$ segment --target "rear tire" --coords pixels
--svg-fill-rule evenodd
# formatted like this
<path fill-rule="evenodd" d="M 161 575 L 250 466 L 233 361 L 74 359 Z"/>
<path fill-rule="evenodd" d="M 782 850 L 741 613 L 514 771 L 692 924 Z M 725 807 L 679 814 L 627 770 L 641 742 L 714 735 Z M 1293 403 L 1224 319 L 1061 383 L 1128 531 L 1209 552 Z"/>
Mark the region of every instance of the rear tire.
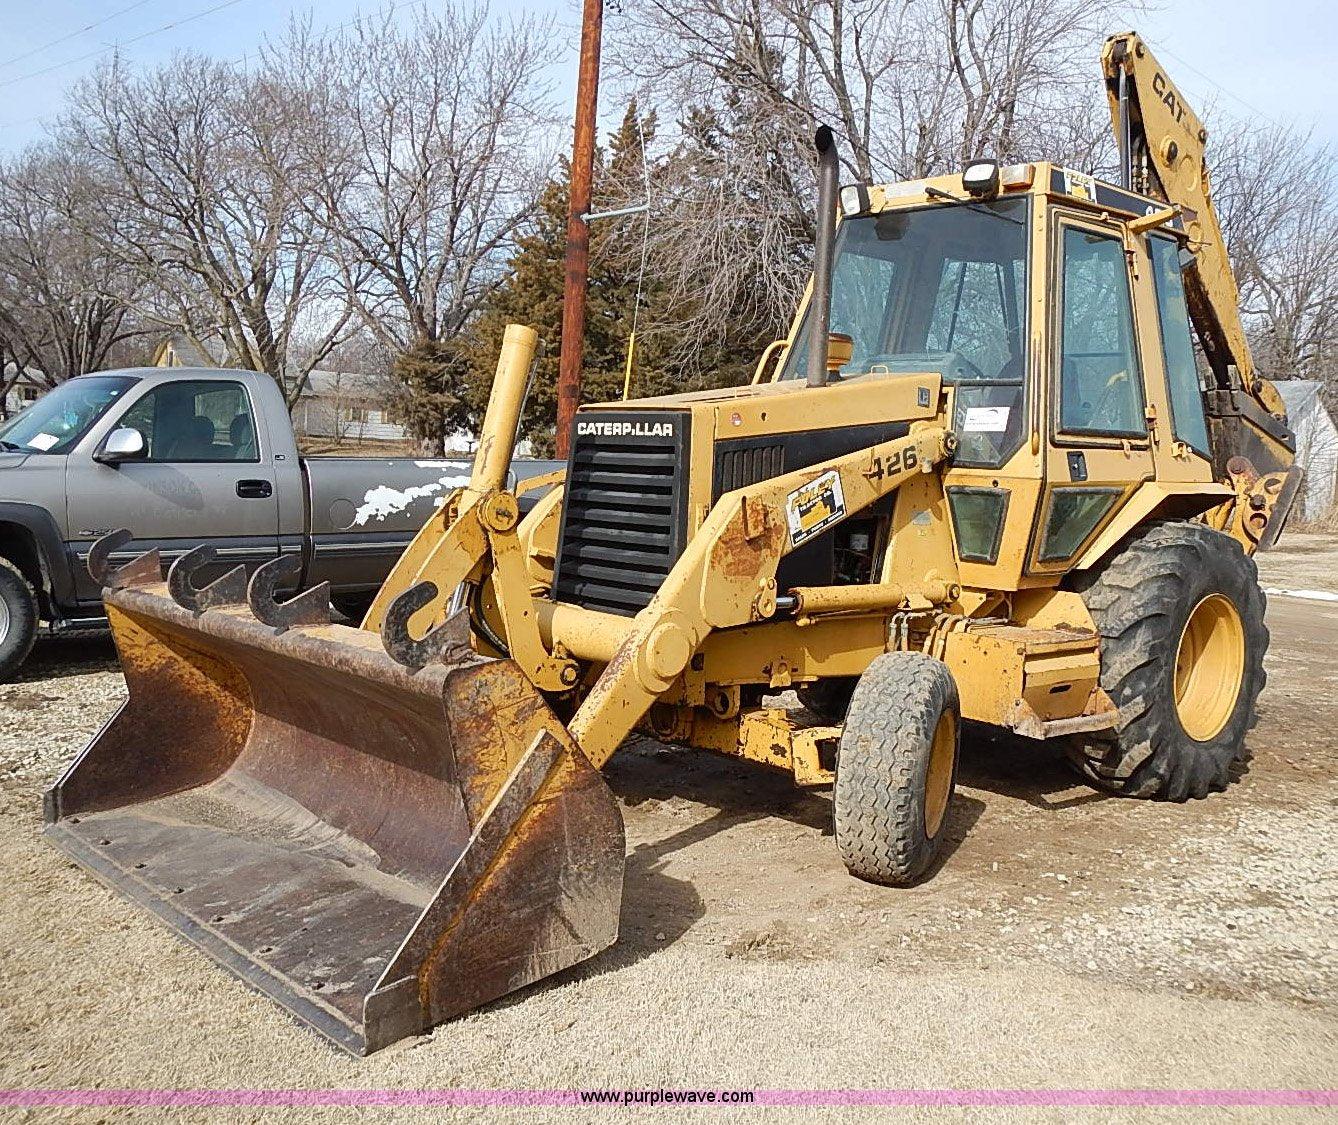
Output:
<path fill-rule="evenodd" d="M 35 592 L 23 574 L 7 560 L 0 558 L 0 682 L 5 682 L 16 672 L 30 653 L 36 638 L 39 622 L 39 610 Z"/>
<path fill-rule="evenodd" d="M 1101 685 L 1122 713 L 1116 729 L 1071 737 L 1066 748 L 1078 770 L 1094 786 L 1119 795 L 1182 801 L 1227 788 L 1233 768 L 1248 756 L 1243 739 L 1255 721 L 1255 705 L 1266 678 L 1262 663 L 1269 640 L 1255 563 L 1233 538 L 1199 523 L 1168 522 L 1153 525 L 1125 546 L 1081 592 L 1101 636 Z"/>
<path fill-rule="evenodd" d="M 946 664 L 920 653 L 896 652 L 879 655 L 869 666 L 854 689 L 839 745 L 833 797 L 834 825 L 837 848 L 848 870 L 858 877 L 881 884 L 906 886 L 925 875 L 940 851 L 955 783 L 960 736 L 958 691 Z"/>

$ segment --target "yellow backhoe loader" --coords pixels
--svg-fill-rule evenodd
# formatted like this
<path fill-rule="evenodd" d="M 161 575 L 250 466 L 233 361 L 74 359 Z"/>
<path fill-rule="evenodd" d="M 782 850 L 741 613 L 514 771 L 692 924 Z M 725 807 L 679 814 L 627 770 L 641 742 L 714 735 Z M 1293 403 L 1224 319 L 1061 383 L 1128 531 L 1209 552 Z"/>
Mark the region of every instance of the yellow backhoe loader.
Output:
<path fill-rule="evenodd" d="M 895 185 L 839 184 L 831 133 L 819 129 L 819 225 L 813 281 L 788 338 L 766 351 L 751 386 L 585 407 L 577 415 L 569 464 L 525 515 L 506 478 L 537 337 L 528 327 L 508 328 L 472 474 L 409 546 L 359 629 L 333 624 L 321 589 L 282 601 L 286 562 L 196 585 L 207 550 L 178 559 L 163 582 L 157 557 L 125 561 L 126 532 L 92 553 L 129 687 L 129 700 L 46 796 L 50 839 L 244 979 L 353 1052 L 368 1052 L 590 957 L 616 940 L 625 853 L 621 817 L 599 770 L 632 731 L 789 771 L 799 786 L 832 786 L 836 846 L 852 874 L 891 885 L 925 877 L 948 823 L 963 720 L 1061 743 L 1090 782 L 1118 794 L 1181 800 L 1224 788 L 1244 756 L 1268 642 L 1252 551 L 1277 539 L 1300 480 L 1279 395 L 1252 367 L 1204 163 L 1205 131 L 1141 41 L 1130 33 L 1109 40 L 1102 58 L 1125 169 L 1119 186 L 1049 163 L 974 162 L 961 173 Z M 775 694 L 794 688 L 805 708 L 781 706 Z"/>

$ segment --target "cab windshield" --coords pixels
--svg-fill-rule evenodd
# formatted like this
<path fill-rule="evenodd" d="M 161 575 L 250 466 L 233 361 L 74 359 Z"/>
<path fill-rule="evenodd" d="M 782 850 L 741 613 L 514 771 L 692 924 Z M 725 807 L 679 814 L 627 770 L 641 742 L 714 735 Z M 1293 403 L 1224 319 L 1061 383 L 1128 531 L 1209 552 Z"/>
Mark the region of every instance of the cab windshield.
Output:
<path fill-rule="evenodd" d="M 22 451 L 28 453 L 62 454 L 68 452 L 91 426 L 138 380 L 134 377 L 121 375 L 86 375 L 76 377 L 53 389 L 10 420 L 0 425 L 0 452 Z"/>
<path fill-rule="evenodd" d="M 831 332 L 847 334 L 852 340 L 852 359 L 840 371 L 847 376 L 878 370 L 907 373 L 933 371 L 958 388 L 954 426 L 961 441 L 958 464 L 998 465 L 1020 445 L 1023 425 L 1026 360 L 1027 232 L 1028 198 L 894 211 L 846 220 L 839 229 L 833 272 Z M 780 375 L 783 380 L 807 377 L 807 315 Z"/>

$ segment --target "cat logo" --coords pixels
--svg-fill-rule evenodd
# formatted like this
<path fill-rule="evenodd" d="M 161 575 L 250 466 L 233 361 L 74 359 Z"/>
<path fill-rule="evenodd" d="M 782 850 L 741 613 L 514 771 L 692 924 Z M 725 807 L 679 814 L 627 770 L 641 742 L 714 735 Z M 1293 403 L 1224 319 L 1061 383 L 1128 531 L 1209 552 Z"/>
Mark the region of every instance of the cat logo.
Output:
<path fill-rule="evenodd" d="M 792 547 L 796 547 L 815 536 L 845 516 L 846 511 L 839 473 L 832 469 L 791 493 L 786 497 L 786 514 Z"/>

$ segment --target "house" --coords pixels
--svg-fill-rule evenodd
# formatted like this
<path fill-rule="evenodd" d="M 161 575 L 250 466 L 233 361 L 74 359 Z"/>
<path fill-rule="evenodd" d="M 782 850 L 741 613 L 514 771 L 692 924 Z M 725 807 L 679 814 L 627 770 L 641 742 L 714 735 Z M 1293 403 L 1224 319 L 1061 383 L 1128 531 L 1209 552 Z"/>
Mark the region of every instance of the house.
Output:
<path fill-rule="evenodd" d="M 44 377 L 37 373 L 26 370 L 21 371 L 15 380 L 16 366 L 12 363 L 8 363 L 0 380 L 0 387 L 4 390 L 3 403 L 0 403 L 0 417 L 8 418 L 17 413 L 50 389 Z"/>
<path fill-rule="evenodd" d="M 207 345 L 180 335 L 173 335 L 165 338 L 158 346 L 152 360 L 152 365 L 158 367 L 210 368 L 223 366 L 220 359 L 215 356 Z"/>
<path fill-rule="evenodd" d="M 1305 479 L 1294 510 L 1297 516 L 1306 520 L 1317 520 L 1329 513 L 1335 503 L 1335 483 L 1338 479 L 1338 430 L 1321 399 L 1321 382 L 1312 380 L 1278 380 L 1273 383 L 1283 399 L 1297 445 L 1297 462 L 1305 472 Z"/>
<path fill-rule="evenodd" d="M 315 368 L 311 373 L 291 413 L 295 431 L 300 435 L 359 442 L 402 441 L 406 436 L 405 428 L 392 420 L 389 405 L 391 390 L 389 378 Z"/>
<path fill-rule="evenodd" d="M 291 413 L 295 433 L 300 437 L 316 437 L 339 441 L 373 442 L 380 441 L 402 441 L 406 435 L 404 428 L 389 419 L 388 405 L 390 389 L 386 379 L 354 372 L 314 369 L 310 374 Z M 155 366 L 218 367 L 224 364 L 209 345 L 177 334 L 163 340 L 156 350 L 153 361 Z"/>

